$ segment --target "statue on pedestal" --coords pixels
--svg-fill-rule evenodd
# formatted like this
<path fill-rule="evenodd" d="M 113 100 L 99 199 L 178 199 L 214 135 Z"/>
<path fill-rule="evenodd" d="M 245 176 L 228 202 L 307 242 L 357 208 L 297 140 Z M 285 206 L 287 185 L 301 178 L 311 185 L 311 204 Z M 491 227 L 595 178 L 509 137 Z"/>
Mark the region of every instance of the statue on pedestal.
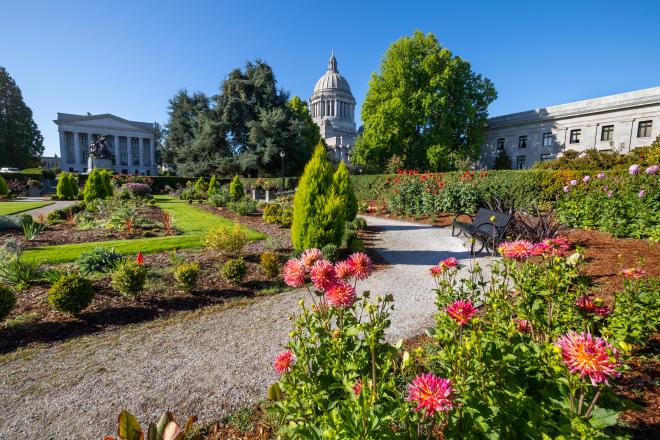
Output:
<path fill-rule="evenodd" d="M 96 141 L 92 141 L 89 147 L 88 169 L 88 173 L 92 171 L 95 168 L 108 169 L 112 170 L 113 166 L 113 155 L 105 143 L 106 139 L 109 135 L 99 137 Z"/>

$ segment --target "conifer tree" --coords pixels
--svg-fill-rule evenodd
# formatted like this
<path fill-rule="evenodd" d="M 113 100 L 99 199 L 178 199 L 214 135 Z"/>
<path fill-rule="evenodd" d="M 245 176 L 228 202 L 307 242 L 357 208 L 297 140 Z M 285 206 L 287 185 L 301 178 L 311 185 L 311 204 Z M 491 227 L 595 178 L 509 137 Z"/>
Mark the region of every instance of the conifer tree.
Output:
<path fill-rule="evenodd" d="M 207 193 L 209 197 L 210 196 L 217 194 L 219 189 L 219 185 L 216 179 L 216 175 L 212 175 L 208 185 L 208 189 Z"/>
<path fill-rule="evenodd" d="M 5 180 L 1 175 L 0 177 L 0 195 L 4 195 L 3 196 L 8 194 L 8 186 Z"/>
<path fill-rule="evenodd" d="M 334 186 L 335 192 L 341 200 L 341 203 L 344 208 L 346 221 L 352 221 L 356 218 L 358 210 L 358 203 L 350 177 L 348 169 L 342 159 L 334 175 Z"/>
<path fill-rule="evenodd" d="M 63 200 L 73 200 L 77 197 L 78 191 L 78 185 L 76 179 L 73 175 L 73 173 L 65 172 L 60 174 L 56 188 L 56 195 L 58 199 Z"/>
<path fill-rule="evenodd" d="M 238 175 L 235 175 L 230 185 L 229 190 L 230 195 L 233 201 L 237 201 L 241 200 L 245 196 L 245 192 L 242 184 Z"/>
<path fill-rule="evenodd" d="M 105 170 L 94 168 L 88 177 L 83 191 L 84 197 L 84 201 L 88 203 L 96 199 L 103 199 L 112 195 L 112 189 L 109 188 L 109 173 Z"/>
<path fill-rule="evenodd" d="M 194 187 L 196 191 L 201 192 L 206 192 L 208 188 L 204 178 L 203 177 L 199 177 L 199 178 L 196 182 Z"/>
<path fill-rule="evenodd" d="M 345 211 L 340 197 L 334 192 L 333 167 L 328 160 L 325 148 L 319 143 L 311 159 L 306 165 L 294 199 L 294 212 L 292 228 L 292 241 L 295 249 L 301 250 L 313 247 L 320 248 L 328 244 L 340 246 L 345 224 Z"/>

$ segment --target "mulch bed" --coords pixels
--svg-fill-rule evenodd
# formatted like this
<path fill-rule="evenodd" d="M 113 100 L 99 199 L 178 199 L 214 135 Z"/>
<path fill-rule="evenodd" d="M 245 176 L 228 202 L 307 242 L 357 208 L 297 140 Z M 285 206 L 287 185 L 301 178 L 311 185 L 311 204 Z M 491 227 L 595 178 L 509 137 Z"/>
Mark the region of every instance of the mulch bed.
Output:
<path fill-rule="evenodd" d="M 8 239 L 12 238 L 20 241 L 24 248 L 29 248 L 56 245 L 80 243 L 99 242 L 113 240 L 156 237 L 166 235 L 164 230 L 158 225 L 161 220 L 162 211 L 159 207 L 153 206 L 146 206 L 141 208 L 139 214 L 144 217 L 156 223 L 156 225 L 146 226 L 134 225 L 130 236 L 125 230 L 115 230 L 103 228 L 96 228 L 84 230 L 77 229 L 75 225 L 69 224 L 65 222 L 49 225 L 32 241 L 28 241 L 21 230 L 11 230 L 3 231 L 0 235 L 0 241 L 3 242 Z M 177 234 L 177 231 L 173 230 L 171 234 Z"/>

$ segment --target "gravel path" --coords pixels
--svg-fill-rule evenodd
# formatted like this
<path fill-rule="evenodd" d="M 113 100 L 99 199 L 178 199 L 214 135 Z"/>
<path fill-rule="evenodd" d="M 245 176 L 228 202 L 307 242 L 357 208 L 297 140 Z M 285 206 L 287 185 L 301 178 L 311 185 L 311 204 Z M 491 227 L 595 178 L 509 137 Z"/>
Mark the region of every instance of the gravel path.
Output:
<path fill-rule="evenodd" d="M 35 218 L 40 214 L 46 215 L 50 212 L 55 210 L 62 209 L 77 203 L 77 201 L 73 201 L 57 200 L 48 205 L 21 213 L 22 214 L 29 214 Z M 46 198 L 41 197 L 39 198 L 26 198 L 20 201 L 40 201 L 51 202 L 51 200 Z"/>
<path fill-rule="evenodd" d="M 211 313 L 201 313 L 184 321 L 175 319 L 128 327 L 116 331 L 84 337 L 43 349 L 29 350 L 0 366 L 0 439 L 30 438 L 36 433 L 43 439 L 97 439 L 114 432 L 116 416 L 122 409 L 128 409 L 143 421 L 156 419 L 164 410 L 171 409 L 182 416 L 195 414 L 203 421 L 214 420 L 230 411 L 262 399 L 268 386 L 277 379 L 270 362 L 287 340 L 291 325 L 288 318 L 297 308 L 297 301 L 306 294 L 295 292 L 264 298 L 247 305 Z M 358 287 L 376 294 L 392 293 L 395 297 L 395 310 L 388 339 L 394 340 L 415 335 L 433 323 L 434 301 L 427 267 L 450 255 L 466 261 L 469 257 L 462 241 L 452 237 L 448 228 L 439 229 L 421 225 L 368 217 L 368 223 L 382 229 L 376 237 L 375 247 L 391 265 Z"/>

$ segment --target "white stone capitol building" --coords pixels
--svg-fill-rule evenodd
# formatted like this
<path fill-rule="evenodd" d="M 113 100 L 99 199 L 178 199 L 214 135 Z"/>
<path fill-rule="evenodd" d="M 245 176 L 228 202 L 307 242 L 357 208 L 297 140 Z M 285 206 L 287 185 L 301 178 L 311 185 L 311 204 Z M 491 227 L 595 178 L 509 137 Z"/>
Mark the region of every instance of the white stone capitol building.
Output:
<path fill-rule="evenodd" d="M 567 150 L 584 151 L 588 149 L 626 153 L 638 147 L 650 145 L 660 134 L 660 87 L 645 89 L 527 111 L 489 118 L 485 144 L 482 150 L 484 162 L 490 167 L 499 153 L 504 152 L 510 157 L 513 169 L 530 169 L 535 162 L 553 159 Z"/>
<path fill-rule="evenodd" d="M 156 176 L 157 172 L 154 143 L 154 123 L 130 121 L 111 114 L 85 115 L 58 113 L 58 117 L 54 122 L 58 127 L 60 143 L 61 170 L 82 173 L 89 172 L 88 167 L 89 145 L 102 136 L 106 136 L 106 145 L 113 154 L 113 170 L 118 173 L 126 174 Z"/>
<path fill-rule="evenodd" d="M 343 159 L 347 164 L 349 161 L 349 154 L 355 142 L 356 132 L 356 125 L 354 121 L 355 100 L 347 80 L 339 72 L 334 54 L 332 54 L 328 63 L 327 71 L 317 82 L 309 101 L 309 109 L 313 120 L 319 127 L 321 135 L 338 160 Z"/>

